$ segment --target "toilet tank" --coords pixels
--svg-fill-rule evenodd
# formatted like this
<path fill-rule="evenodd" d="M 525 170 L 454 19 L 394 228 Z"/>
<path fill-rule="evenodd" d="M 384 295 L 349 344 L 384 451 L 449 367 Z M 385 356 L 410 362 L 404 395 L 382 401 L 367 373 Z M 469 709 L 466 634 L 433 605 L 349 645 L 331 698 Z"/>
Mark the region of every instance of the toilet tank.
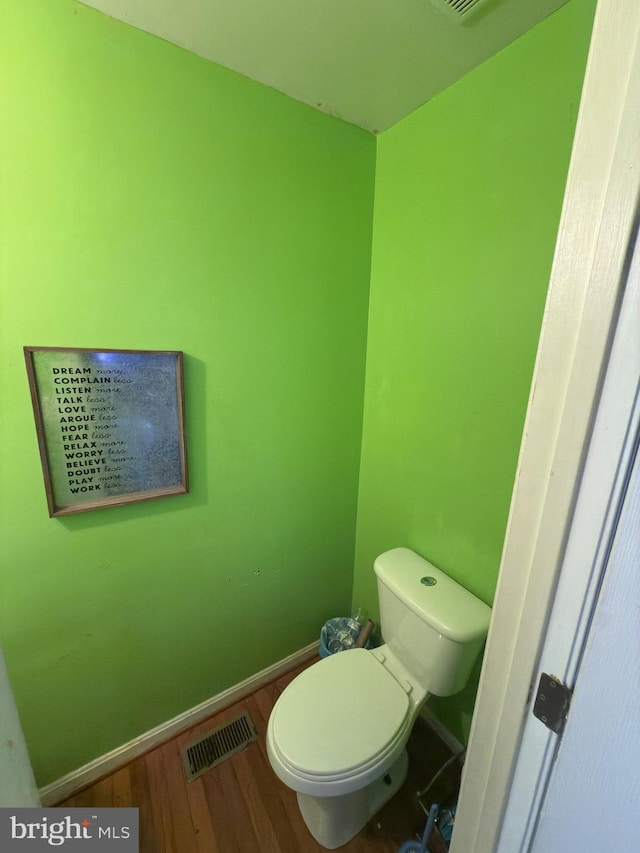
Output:
<path fill-rule="evenodd" d="M 409 549 L 397 548 L 380 555 L 373 563 L 378 585 L 381 629 L 384 642 L 409 672 L 427 692 L 440 696 L 449 696 L 461 690 L 466 684 L 487 634 L 492 609 L 440 570 Z"/>

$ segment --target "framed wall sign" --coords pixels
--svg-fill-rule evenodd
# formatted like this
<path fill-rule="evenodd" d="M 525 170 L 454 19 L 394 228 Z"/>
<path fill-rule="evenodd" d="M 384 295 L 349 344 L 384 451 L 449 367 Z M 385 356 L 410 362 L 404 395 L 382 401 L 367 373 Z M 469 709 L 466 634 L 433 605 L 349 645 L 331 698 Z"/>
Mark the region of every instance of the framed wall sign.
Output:
<path fill-rule="evenodd" d="M 37 347 L 24 347 L 49 513 L 53 517 L 188 492 L 188 482 L 184 423 L 183 352 L 169 351 L 112 350 Z"/>

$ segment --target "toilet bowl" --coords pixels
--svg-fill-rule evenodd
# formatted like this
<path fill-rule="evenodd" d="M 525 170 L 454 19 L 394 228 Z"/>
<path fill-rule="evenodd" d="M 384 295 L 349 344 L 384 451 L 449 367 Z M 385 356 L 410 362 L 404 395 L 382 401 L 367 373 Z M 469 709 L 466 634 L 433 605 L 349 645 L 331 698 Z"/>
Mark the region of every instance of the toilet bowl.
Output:
<path fill-rule="evenodd" d="M 272 768 L 281 781 L 296 792 L 300 811 L 311 834 L 324 848 L 333 849 L 347 843 L 400 788 L 407 774 L 408 761 L 405 747 L 417 714 L 430 694 L 448 696 L 464 688 L 488 630 L 490 608 L 434 566 L 410 550 L 399 547 L 378 557 L 374 564 L 378 582 L 381 622 L 385 644 L 374 650 L 352 649 L 324 658 L 298 675 L 284 690 L 272 709 L 267 729 L 267 751 Z"/>
<path fill-rule="evenodd" d="M 427 695 L 417 685 L 411 683 L 404 669 L 384 646 L 372 651 L 355 649 L 325 658 L 301 673 L 283 692 L 274 706 L 267 729 L 267 750 L 272 767 L 279 778 L 297 793 L 301 813 L 312 835 L 327 849 L 334 849 L 352 838 L 401 786 L 406 776 L 408 763 L 405 746 L 417 714 Z M 395 675 L 390 669 L 395 661 L 399 669 Z"/>

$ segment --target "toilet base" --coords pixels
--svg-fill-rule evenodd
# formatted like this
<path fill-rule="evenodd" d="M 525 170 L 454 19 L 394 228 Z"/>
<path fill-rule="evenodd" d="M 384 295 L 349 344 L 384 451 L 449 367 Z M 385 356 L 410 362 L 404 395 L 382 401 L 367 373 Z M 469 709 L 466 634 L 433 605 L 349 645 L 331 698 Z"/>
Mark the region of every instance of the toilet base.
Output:
<path fill-rule="evenodd" d="M 404 749 L 398 759 L 383 776 L 361 789 L 345 795 L 329 797 L 315 797 L 307 794 L 297 793 L 299 808 L 306 825 L 313 837 L 324 847 L 331 850 L 341 846 L 353 838 L 382 807 L 401 787 L 407 775 L 408 763 L 407 753 Z"/>

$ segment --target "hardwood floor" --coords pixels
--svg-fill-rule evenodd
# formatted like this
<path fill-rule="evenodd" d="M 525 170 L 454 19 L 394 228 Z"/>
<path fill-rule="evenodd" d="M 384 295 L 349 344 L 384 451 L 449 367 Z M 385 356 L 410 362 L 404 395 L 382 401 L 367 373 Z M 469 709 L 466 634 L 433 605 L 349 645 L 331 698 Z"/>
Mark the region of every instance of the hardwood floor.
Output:
<path fill-rule="evenodd" d="M 266 754 L 265 735 L 270 711 L 282 690 L 297 673 L 298 669 L 265 686 L 249 697 L 151 751 L 59 805 L 66 807 L 138 807 L 140 823 L 140 853 L 271 853 L 320 853 L 324 850 L 310 835 L 299 814 L 295 793 L 279 781 L 272 771 Z M 358 836 L 340 849 L 344 853 L 396 853 L 400 844 L 423 830 L 425 816 L 417 801 L 416 792 L 425 786 L 450 755 L 445 746 L 420 719 L 409 741 L 410 770 L 404 787 Z M 186 783 L 181 761 L 181 748 L 216 725 L 226 722 L 245 709 L 251 714 L 259 739 L 193 781 Z M 457 795 L 460 767 L 454 762 L 426 795 L 426 806 L 435 801 L 442 803 Z"/>

